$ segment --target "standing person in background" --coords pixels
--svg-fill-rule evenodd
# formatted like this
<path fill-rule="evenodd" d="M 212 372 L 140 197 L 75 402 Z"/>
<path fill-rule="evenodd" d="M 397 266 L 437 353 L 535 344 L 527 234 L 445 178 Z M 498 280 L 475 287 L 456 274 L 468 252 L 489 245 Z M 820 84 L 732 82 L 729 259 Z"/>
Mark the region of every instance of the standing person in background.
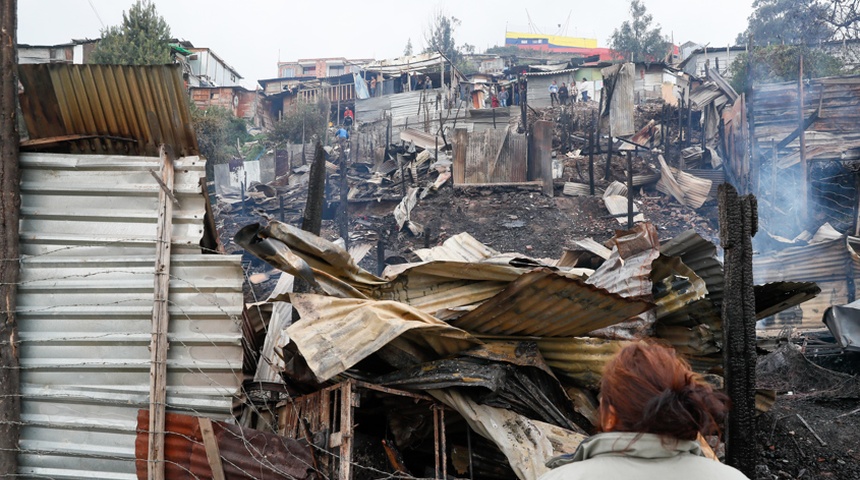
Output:
<path fill-rule="evenodd" d="M 559 101 L 558 96 L 558 92 L 559 88 L 555 80 L 554 79 L 550 85 L 549 84 L 548 90 L 550 94 L 551 102 L 551 106 L 553 106 Z"/>
<path fill-rule="evenodd" d="M 343 124 L 346 128 L 348 131 L 354 122 L 354 114 L 352 110 L 347 106 L 344 112 L 343 120 Z"/>
<path fill-rule="evenodd" d="M 699 439 L 703 435 L 716 434 L 728 411 L 728 397 L 702 381 L 677 354 L 673 349 L 651 342 L 639 341 L 626 346 L 605 366 L 600 386 L 599 420 L 602 432 L 585 440 L 574 453 L 553 458 L 546 464 L 552 469 L 538 480 L 690 480 L 750 480 L 738 470 L 705 457 Z"/>
<path fill-rule="evenodd" d="M 589 99 L 587 88 L 588 85 L 585 78 L 583 78 L 578 88 L 579 91 L 581 95 L 582 99 L 583 102 L 587 102 Z"/>
<path fill-rule="evenodd" d="M 579 93 L 576 85 L 575 80 L 571 82 L 570 89 L 570 96 L 569 96 L 571 105 L 572 104 L 578 102 Z"/>
<path fill-rule="evenodd" d="M 501 87 L 498 95 L 501 108 L 502 107 L 507 107 L 508 105 L 508 95 L 509 95 L 507 90 L 505 87 Z"/>
<path fill-rule="evenodd" d="M 430 75 L 426 75 L 424 81 L 424 89 L 427 90 L 432 89 L 433 87 L 432 81 L 429 76 Z"/>
<path fill-rule="evenodd" d="M 370 84 L 370 95 L 371 97 L 375 97 L 376 95 L 377 81 L 375 74 L 371 79 Z"/>
<path fill-rule="evenodd" d="M 563 81 L 560 88 L 559 86 L 558 93 L 559 100 L 561 105 L 566 105 L 568 101 L 568 89 L 565 83 Z"/>

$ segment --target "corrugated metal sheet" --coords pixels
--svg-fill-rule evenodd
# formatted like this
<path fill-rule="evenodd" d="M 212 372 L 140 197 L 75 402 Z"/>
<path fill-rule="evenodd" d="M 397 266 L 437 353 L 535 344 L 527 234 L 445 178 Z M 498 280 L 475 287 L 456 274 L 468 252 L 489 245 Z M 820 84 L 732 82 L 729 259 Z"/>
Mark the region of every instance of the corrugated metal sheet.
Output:
<path fill-rule="evenodd" d="M 45 141 L 56 137 L 83 135 L 91 138 L 51 144 L 49 150 L 88 154 L 157 155 L 161 143 L 172 146 L 177 156 L 197 155 L 199 151 L 195 134 L 191 123 L 188 97 L 183 84 L 179 65 L 134 66 L 100 65 L 36 64 L 19 66 L 20 81 L 24 89 L 21 99 L 22 110 L 31 141 Z"/>
<path fill-rule="evenodd" d="M 722 301 L 724 286 L 724 275 L 721 261 L 718 257 L 716 245 L 700 236 L 695 230 L 687 230 L 661 246 L 660 250 L 663 255 L 680 257 L 684 264 L 691 268 L 705 281 L 709 299 L 718 304 Z"/>
<path fill-rule="evenodd" d="M 578 337 L 576 338 L 558 338 L 552 339 L 546 338 L 537 340 L 538 347 L 547 364 L 562 375 L 573 380 L 576 385 L 585 388 L 596 388 L 600 380 L 604 365 L 624 347 L 630 343 L 626 341 L 608 340 L 590 337 Z"/>
<path fill-rule="evenodd" d="M 798 282 L 816 282 L 821 289 L 821 293 L 817 297 L 802 304 L 798 310 L 786 312 L 759 322 L 759 328 L 781 328 L 785 326 L 793 326 L 801 328 L 822 328 L 821 320 L 824 312 L 829 306 L 848 303 L 856 299 L 856 287 L 858 275 L 860 271 L 860 259 L 845 236 L 839 239 L 803 246 L 787 248 L 783 250 L 762 255 L 756 255 L 753 259 L 754 277 L 757 283 L 766 283 L 783 281 Z"/>
<path fill-rule="evenodd" d="M 812 79 L 804 85 L 804 119 L 808 118 L 821 108 L 818 115 L 807 130 L 807 159 L 839 159 L 842 152 L 860 146 L 860 114 L 856 108 L 860 98 L 860 76 L 850 76 Z M 754 131 L 757 143 L 763 151 L 762 156 L 772 158 L 771 147 L 772 141 L 781 142 L 798 128 L 798 93 L 797 82 L 778 83 L 755 86 L 751 106 L 755 111 L 755 122 Z M 795 139 L 779 152 L 781 169 L 799 162 L 799 139 Z"/>
<path fill-rule="evenodd" d="M 570 337 L 582 335 L 594 330 L 619 323 L 647 310 L 653 306 L 648 302 L 626 298 L 589 285 L 579 279 L 569 278 L 543 268 L 525 274 L 511 284 L 502 292 L 467 314 L 451 322 L 452 325 L 472 333 L 496 335 L 555 337 Z"/>
<path fill-rule="evenodd" d="M 455 137 L 454 146 L 454 157 L 455 171 L 461 164 L 464 171 L 462 183 L 455 175 L 455 184 L 472 184 L 526 182 L 528 178 L 528 164 L 527 153 L 528 143 L 524 134 L 514 133 L 507 125 L 503 128 L 475 131 L 470 133 L 459 131 Z"/>
<path fill-rule="evenodd" d="M 156 207 L 159 187 L 148 171 L 159 169 L 160 158 L 22 154 L 21 282 L 17 299 L 21 342 L 22 421 L 20 475 L 56 478 L 135 478 L 134 447 L 137 410 L 149 405 L 151 323 L 155 260 Z M 170 288 L 170 323 L 167 395 L 169 407 L 227 419 L 240 383 L 243 350 L 241 344 L 242 274 L 239 256 L 203 255 L 194 246 L 202 235 L 205 198 L 196 183 L 204 176 L 204 162 L 192 157 L 176 161 L 176 196 Z"/>
<path fill-rule="evenodd" d="M 221 460 L 224 477 L 232 479 L 278 480 L 283 479 L 299 480 L 314 477 L 314 460 L 310 447 L 294 439 L 222 422 L 211 422 L 213 435 Z M 198 479 L 214 479 L 198 417 L 167 413 L 166 418 L 165 438 L 166 452 L 165 476 L 169 479 L 191 478 Z M 149 411 L 140 410 L 137 420 L 138 431 L 136 445 L 139 456 L 146 457 L 148 449 Z M 137 478 L 147 478 L 147 465 L 145 461 L 137 461 Z"/>
<path fill-rule="evenodd" d="M 478 262 L 499 254 L 500 253 L 482 243 L 466 232 L 462 232 L 444 241 L 442 245 L 427 249 L 418 249 L 413 252 L 423 261 L 443 260 L 469 262 Z"/>

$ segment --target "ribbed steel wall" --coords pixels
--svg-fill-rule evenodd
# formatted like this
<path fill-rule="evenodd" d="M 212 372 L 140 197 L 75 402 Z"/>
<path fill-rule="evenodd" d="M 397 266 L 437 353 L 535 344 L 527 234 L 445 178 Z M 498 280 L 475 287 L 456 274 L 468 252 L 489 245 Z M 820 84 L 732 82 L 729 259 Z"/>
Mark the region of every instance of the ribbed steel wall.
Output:
<path fill-rule="evenodd" d="M 159 171 L 159 158 L 22 154 L 21 281 L 18 292 L 18 317 L 21 343 L 22 427 L 19 474 L 28 478 L 135 478 L 134 450 L 137 410 L 149 406 L 150 337 L 155 259 L 156 207 L 159 187 L 149 171 Z M 177 160 L 175 190 L 179 203 L 174 209 L 173 247 L 169 301 L 168 409 L 221 419 L 229 417 L 240 382 L 243 350 L 241 345 L 242 273 L 238 256 L 202 255 L 197 243 L 202 235 L 205 200 L 198 183 L 204 175 L 204 161 L 193 157 Z"/>

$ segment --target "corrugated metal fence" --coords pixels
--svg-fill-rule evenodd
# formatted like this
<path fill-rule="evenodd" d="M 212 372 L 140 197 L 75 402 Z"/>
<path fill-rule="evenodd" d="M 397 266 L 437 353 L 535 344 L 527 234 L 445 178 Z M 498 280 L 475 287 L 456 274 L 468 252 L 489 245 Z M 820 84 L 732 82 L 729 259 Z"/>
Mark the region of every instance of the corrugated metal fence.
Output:
<path fill-rule="evenodd" d="M 25 477 L 52 478 L 135 478 L 134 447 L 138 409 L 149 407 L 151 321 L 154 283 L 156 224 L 159 186 L 149 172 L 159 170 L 160 158 L 22 154 L 21 279 L 18 296 L 18 317 L 21 343 L 22 423 L 18 473 Z M 170 317 L 167 392 L 168 409 L 222 419 L 229 417 L 241 379 L 242 355 L 240 318 L 243 302 L 240 257 L 201 254 L 198 243 L 203 233 L 204 197 L 199 183 L 204 174 L 204 161 L 192 156 L 175 162 L 175 195 L 180 203 L 174 208 L 169 299 Z"/>

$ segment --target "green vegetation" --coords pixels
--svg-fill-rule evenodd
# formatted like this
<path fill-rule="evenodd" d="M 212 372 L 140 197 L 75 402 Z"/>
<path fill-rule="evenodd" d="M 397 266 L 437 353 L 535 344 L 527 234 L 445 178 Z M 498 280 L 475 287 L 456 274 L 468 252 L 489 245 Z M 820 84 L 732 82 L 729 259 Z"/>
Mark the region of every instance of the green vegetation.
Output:
<path fill-rule="evenodd" d="M 237 118 L 228 109 L 214 105 L 204 111 L 191 104 L 191 116 L 198 142 L 201 155 L 207 160 L 207 164 L 211 165 L 225 163 L 238 156 L 237 141 L 244 142 L 252 139 L 247 132 L 244 120 Z"/>
<path fill-rule="evenodd" d="M 652 27 L 653 16 L 648 14 L 644 3 L 640 0 L 631 0 L 630 7 L 631 21 L 624 21 L 619 29 L 615 29 L 610 39 L 610 48 L 616 52 L 626 61 L 660 61 L 670 53 L 670 42 L 663 36 L 659 25 Z"/>
<path fill-rule="evenodd" d="M 123 20 L 121 25 L 109 27 L 101 31 L 101 39 L 96 49 L 93 53 L 93 62 L 100 64 L 139 65 L 171 64 L 170 48 L 168 44 L 170 37 L 170 29 L 166 22 L 158 13 L 153 3 L 149 0 L 137 0 L 127 12 L 123 11 Z"/>
<path fill-rule="evenodd" d="M 804 78 L 812 78 L 830 76 L 843 74 L 843 62 L 837 58 L 820 51 L 816 51 L 805 46 L 789 45 L 772 45 L 755 49 L 750 53 L 742 53 L 730 66 L 732 74 L 732 86 L 739 92 L 745 92 L 756 83 L 771 83 L 789 81 L 797 81 L 799 76 L 799 58 L 803 54 L 804 66 Z"/>
<path fill-rule="evenodd" d="M 324 139 L 329 116 L 329 106 L 327 102 L 321 101 L 313 104 L 298 103 L 295 108 L 284 112 L 282 119 L 275 124 L 271 132 L 267 134 L 268 141 L 274 144 L 301 143 L 304 135 L 304 140 L 308 143 L 313 135 L 317 135 L 320 139 Z"/>

